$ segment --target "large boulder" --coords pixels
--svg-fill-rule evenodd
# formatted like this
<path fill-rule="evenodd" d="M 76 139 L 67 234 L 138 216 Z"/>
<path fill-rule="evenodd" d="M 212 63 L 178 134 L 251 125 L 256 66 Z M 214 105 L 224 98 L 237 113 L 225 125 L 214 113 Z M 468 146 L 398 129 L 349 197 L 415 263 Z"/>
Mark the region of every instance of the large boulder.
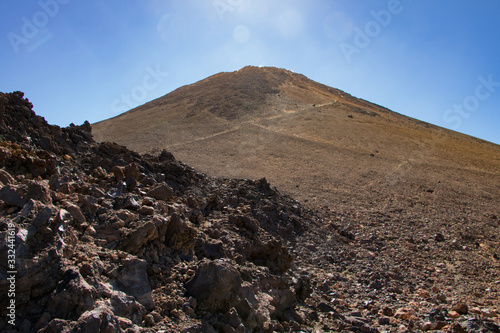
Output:
<path fill-rule="evenodd" d="M 97 292 L 82 276 L 77 268 L 69 268 L 64 274 L 62 282 L 60 281 L 48 304 L 48 311 L 52 314 L 59 318 L 68 318 L 75 313 L 80 314 L 94 307 Z"/>
<path fill-rule="evenodd" d="M 166 245 L 170 246 L 175 250 L 181 251 L 185 253 L 192 253 L 194 250 L 195 242 L 197 231 L 194 227 L 191 222 L 183 218 L 176 213 L 174 213 L 170 218 L 165 234 L 165 239 Z"/>
<path fill-rule="evenodd" d="M 0 200 L 2 200 L 7 204 L 21 208 L 25 205 L 27 201 L 23 198 L 22 193 L 18 186 L 8 184 L 0 189 Z"/>
<path fill-rule="evenodd" d="M 120 323 L 118 319 L 104 302 L 100 302 L 97 307 L 91 310 L 84 312 L 78 319 L 76 326 L 73 330 L 75 332 L 81 332 L 85 333 L 89 332 L 103 332 L 108 333 L 123 332 L 120 328 Z"/>
<path fill-rule="evenodd" d="M 239 292 L 241 288 L 242 280 L 239 272 L 230 261 L 219 259 L 217 260 L 205 260 L 197 270 L 193 278 L 186 283 L 185 286 L 189 295 L 195 297 L 198 301 L 198 306 L 202 308 L 210 309 L 223 312 L 227 312 L 235 304 Z"/>
<path fill-rule="evenodd" d="M 149 283 L 148 276 L 146 270 L 148 265 L 146 261 L 137 258 L 133 258 L 125 261 L 117 279 L 120 288 L 126 293 L 132 296 L 148 310 L 151 311 L 155 307 L 150 284 Z"/>
<path fill-rule="evenodd" d="M 173 198 L 173 189 L 168 185 L 165 183 L 163 183 L 156 186 L 149 191 L 147 192 L 147 196 L 154 198 L 158 200 L 169 200 Z"/>
<path fill-rule="evenodd" d="M 158 237 L 158 233 L 154 223 L 149 221 L 143 224 L 142 224 L 137 228 L 131 231 L 126 237 L 122 245 L 123 250 L 133 254 L 136 254 L 142 247 L 145 244 L 149 241 L 154 239 Z"/>

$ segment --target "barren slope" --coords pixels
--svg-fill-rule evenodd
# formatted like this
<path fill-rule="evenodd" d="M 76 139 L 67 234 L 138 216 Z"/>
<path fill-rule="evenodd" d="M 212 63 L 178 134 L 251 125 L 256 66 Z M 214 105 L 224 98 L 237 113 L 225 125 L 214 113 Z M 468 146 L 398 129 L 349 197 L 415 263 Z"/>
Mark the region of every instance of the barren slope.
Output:
<path fill-rule="evenodd" d="M 119 116 L 93 125 L 93 133 L 98 141 L 115 141 L 141 153 L 164 149 L 171 151 L 178 159 L 210 175 L 240 178 L 266 177 L 279 188 L 301 199 L 324 204 L 348 202 L 376 202 L 385 207 L 392 199 L 393 191 L 415 196 L 421 195 L 421 187 L 430 188 L 444 200 L 453 200 L 446 194 L 451 190 L 464 195 L 464 204 L 476 197 L 497 197 L 500 189 L 500 147 L 496 145 L 409 118 L 308 79 L 304 76 L 281 69 L 246 67 L 233 73 L 221 73 L 173 92 Z"/>

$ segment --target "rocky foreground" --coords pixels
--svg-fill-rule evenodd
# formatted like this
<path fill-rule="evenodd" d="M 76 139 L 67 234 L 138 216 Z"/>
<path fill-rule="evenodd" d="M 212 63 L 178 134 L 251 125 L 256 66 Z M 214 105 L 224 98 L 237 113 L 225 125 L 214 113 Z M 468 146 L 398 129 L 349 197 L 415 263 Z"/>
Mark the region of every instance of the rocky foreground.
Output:
<path fill-rule="evenodd" d="M 335 211 L 335 207 L 311 209 L 272 188 L 266 180 L 239 180 L 210 178 L 177 161 L 166 150 L 155 156 L 141 156 L 113 143 L 95 143 L 89 124 L 64 128 L 49 125 L 32 111 L 32 104 L 19 92 L 0 94 L 0 233 L 2 241 L 0 247 L 0 330 L 7 332 L 200 332 L 414 332 L 439 330 L 449 332 L 499 332 L 500 246 L 500 220 L 497 212 L 462 210 L 454 216 L 452 206 L 446 216 L 430 210 L 425 217 L 399 209 L 383 211 L 365 209 Z M 8 309 L 13 298 L 16 304 L 14 313 Z M 9 250 L 15 250 L 15 264 L 11 260 Z M 9 296 L 13 282 L 15 286 L 15 297 Z"/>

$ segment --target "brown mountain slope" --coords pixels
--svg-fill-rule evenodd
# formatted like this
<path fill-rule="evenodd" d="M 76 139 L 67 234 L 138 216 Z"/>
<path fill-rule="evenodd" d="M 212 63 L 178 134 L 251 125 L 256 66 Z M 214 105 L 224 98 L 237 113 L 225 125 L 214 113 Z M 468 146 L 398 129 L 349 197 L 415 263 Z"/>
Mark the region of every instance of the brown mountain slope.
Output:
<path fill-rule="evenodd" d="M 423 201 L 430 203 L 444 201 L 454 204 L 470 205 L 477 198 L 494 209 L 500 192 L 500 147 L 496 145 L 412 119 L 311 80 L 302 75 L 276 68 L 247 67 L 232 73 L 220 73 L 191 85 L 185 86 L 119 116 L 92 125 L 94 137 L 100 141 L 115 141 L 141 153 L 162 149 L 170 151 L 180 160 L 208 174 L 236 178 L 252 178 L 265 177 L 280 189 L 300 199 L 319 204 L 380 207 L 384 208 Z"/>

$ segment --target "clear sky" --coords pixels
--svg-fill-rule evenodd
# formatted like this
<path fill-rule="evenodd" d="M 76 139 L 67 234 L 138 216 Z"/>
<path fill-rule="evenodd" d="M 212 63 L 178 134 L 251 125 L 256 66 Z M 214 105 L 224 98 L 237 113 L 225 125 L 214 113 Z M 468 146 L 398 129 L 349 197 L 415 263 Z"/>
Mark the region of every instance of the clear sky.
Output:
<path fill-rule="evenodd" d="M 218 72 L 233 71 L 248 65 L 281 67 L 303 74 L 312 79 L 415 118 L 500 144 L 500 0 L 459 0 L 447 1 L 425 0 L 148 0 L 141 1 L 119 0 L 0 1 L 0 91 L 7 92 L 22 90 L 33 103 L 35 111 L 50 123 L 66 127 L 69 123 L 81 124 L 85 119 L 94 122 L 111 117 L 163 95 L 183 85 L 192 83 Z"/>

